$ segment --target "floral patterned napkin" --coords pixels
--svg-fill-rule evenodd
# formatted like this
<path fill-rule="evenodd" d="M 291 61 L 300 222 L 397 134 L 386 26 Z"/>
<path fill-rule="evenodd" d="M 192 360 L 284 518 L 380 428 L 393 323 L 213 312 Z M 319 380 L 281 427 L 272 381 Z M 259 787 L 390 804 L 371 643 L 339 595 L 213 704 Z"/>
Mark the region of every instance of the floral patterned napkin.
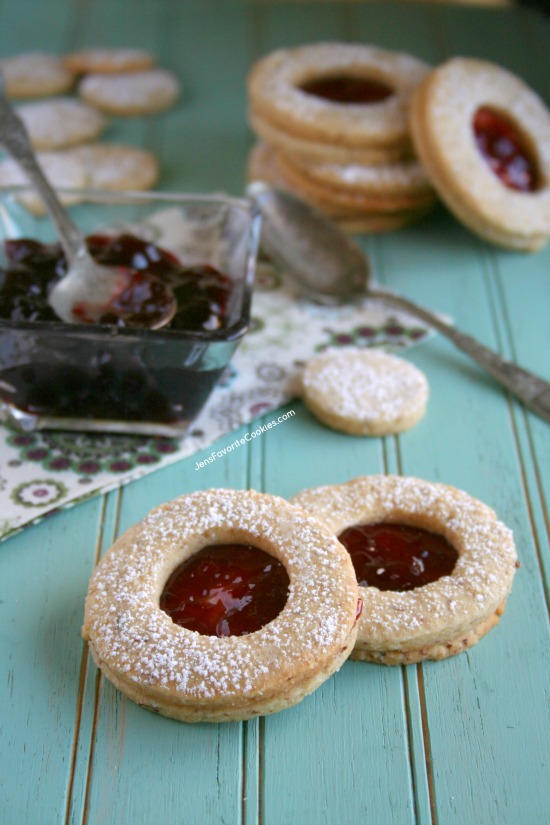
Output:
<path fill-rule="evenodd" d="M 60 508 L 74 505 L 86 498 L 118 487 L 175 461 L 183 459 L 210 445 L 223 436 L 287 403 L 297 395 L 297 382 L 302 364 L 312 355 L 329 347 L 348 346 L 381 347 L 390 351 L 400 350 L 425 339 L 430 332 L 416 321 L 369 301 L 341 308 L 322 308 L 300 300 L 296 295 L 289 279 L 269 262 L 262 260 L 258 267 L 250 330 L 203 411 L 186 437 L 180 439 L 55 431 L 21 433 L 0 424 L 0 539 L 6 538 L 26 525 L 36 522 Z"/>

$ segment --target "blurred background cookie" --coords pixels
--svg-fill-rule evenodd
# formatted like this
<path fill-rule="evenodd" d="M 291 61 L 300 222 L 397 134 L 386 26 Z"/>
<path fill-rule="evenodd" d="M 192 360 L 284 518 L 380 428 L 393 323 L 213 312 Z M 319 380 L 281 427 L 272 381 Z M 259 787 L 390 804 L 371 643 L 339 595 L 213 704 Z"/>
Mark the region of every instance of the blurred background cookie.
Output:
<path fill-rule="evenodd" d="M 6 93 L 11 98 L 31 98 L 62 94 L 70 90 L 74 83 L 75 77 L 73 72 L 64 65 L 62 58 L 56 55 L 42 52 L 31 52 L 0 59 L 0 73 L 3 79 Z"/>
<path fill-rule="evenodd" d="M 36 102 L 21 104 L 17 109 L 18 113 L 25 125 L 34 148 L 38 150 L 53 150 L 92 140 L 99 136 L 107 126 L 107 119 L 97 109 L 77 100 L 66 97 L 59 97 Z"/>
<path fill-rule="evenodd" d="M 73 74 L 132 72 L 139 71 L 152 67 L 155 62 L 154 55 L 145 50 L 133 48 L 107 48 L 89 47 L 66 55 L 63 59 L 64 64 Z"/>
<path fill-rule="evenodd" d="M 88 185 L 88 178 L 82 165 L 77 159 L 65 154 L 54 152 L 39 152 L 36 157 L 45 175 L 54 188 L 65 189 L 79 189 Z M 29 181 L 17 163 L 11 158 L 5 158 L 0 163 L 0 188 L 5 188 L 13 186 L 29 186 Z M 18 195 L 19 199 L 32 214 L 39 215 L 45 214 L 45 209 L 41 198 L 31 190 L 27 193 Z M 64 194 L 61 198 L 65 205 L 74 202 L 77 198 Z"/>
<path fill-rule="evenodd" d="M 180 84 L 175 75 L 164 69 L 157 68 L 136 72 L 87 74 L 80 83 L 78 91 L 82 99 L 90 105 L 110 114 L 127 116 L 152 114 L 170 108 L 180 94 Z"/>

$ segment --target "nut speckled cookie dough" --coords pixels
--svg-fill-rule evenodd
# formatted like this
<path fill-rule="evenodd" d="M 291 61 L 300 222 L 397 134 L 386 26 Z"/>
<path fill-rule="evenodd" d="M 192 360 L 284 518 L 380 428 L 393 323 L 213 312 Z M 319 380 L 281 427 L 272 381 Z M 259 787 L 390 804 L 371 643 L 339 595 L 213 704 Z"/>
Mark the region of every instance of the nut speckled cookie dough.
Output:
<path fill-rule="evenodd" d="M 550 237 L 550 112 L 538 95 L 521 80 L 506 69 L 486 61 L 457 57 L 446 62 L 428 74 L 414 93 L 411 106 L 411 127 L 416 151 L 431 181 L 442 199 L 459 220 L 484 239 L 507 248 L 533 252 L 545 245 Z M 515 160 L 511 171 L 516 178 L 524 174 L 530 162 L 535 169 L 532 191 L 517 190 L 496 173 L 476 143 L 474 125 L 480 112 L 491 118 L 504 129 L 501 148 L 507 144 L 505 155 L 511 153 L 508 129 L 524 148 L 524 156 Z"/>
<path fill-rule="evenodd" d="M 305 512 L 278 497 L 252 491 L 210 490 L 183 496 L 156 509 L 120 537 L 99 564 L 91 579 L 86 603 L 83 633 L 97 665 L 119 690 L 134 701 L 164 715 L 187 722 L 240 720 L 281 710 L 301 701 L 341 666 L 353 648 L 357 632 L 358 588 L 351 560 L 333 533 Z M 230 543 L 254 545 L 284 563 L 290 581 L 286 605 L 272 621 L 246 636 L 206 636 L 176 624 L 158 603 L 168 577 L 185 560 L 206 546 Z"/>
<path fill-rule="evenodd" d="M 499 622 L 518 564 L 512 533 L 488 506 L 456 488 L 411 477 L 383 476 L 376 475 L 357 478 L 341 485 L 331 485 L 305 490 L 291 499 L 293 503 L 313 514 L 339 537 L 346 528 L 357 525 L 384 523 L 419 527 L 444 537 L 455 549 L 458 557 L 451 573 L 428 583 L 405 591 L 381 590 L 371 584 L 359 586 L 363 605 L 356 646 L 351 658 L 391 665 L 412 663 L 428 659 L 443 659 L 469 648 Z"/>
<path fill-rule="evenodd" d="M 330 427 L 350 434 L 361 435 L 383 435 L 405 431 L 415 425 L 424 415 L 429 393 L 428 383 L 423 373 L 410 363 L 396 356 L 377 350 L 347 347 L 340 350 L 330 350 L 310 360 L 304 368 L 301 383 L 303 401 L 310 411 L 321 421 Z"/>

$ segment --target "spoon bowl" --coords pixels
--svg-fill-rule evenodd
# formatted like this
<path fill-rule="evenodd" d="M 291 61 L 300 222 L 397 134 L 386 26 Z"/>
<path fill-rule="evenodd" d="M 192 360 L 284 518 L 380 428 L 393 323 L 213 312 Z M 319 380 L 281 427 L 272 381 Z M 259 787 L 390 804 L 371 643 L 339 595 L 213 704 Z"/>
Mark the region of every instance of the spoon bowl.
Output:
<path fill-rule="evenodd" d="M 155 307 L 145 300 L 141 306 L 136 306 L 137 298 L 131 298 L 136 272 L 130 269 L 114 268 L 98 264 L 89 253 L 85 238 L 73 222 L 42 170 L 36 158 L 27 130 L 5 95 L 2 79 L 0 74 L 0 142 L 17 163 L 38 192 L 50 217 L 56 228 L 67 262 L 67 274 L 54 286 L 49 295 L 49 303 L 59 318 L 67 323 L 100 323 L 106 316 L 118 323 L 128 323 L 154 329 L 166 326 L 173 318 L 177 308 L 176 299 L 170 287 L 152 275 L 140 273 L 140 284 L 142 288 L 144 278 L 150 281 L 148 293 L 153 292 L 159 300 Z M 130 294 L 130 299 L 123 303 L 132 307 L 131 314 L 126 313 L 118 299 L 122 293 Z M 139 318 L 137 324 L 132 319 Z"/>
<path fill-rule="evenodd" d="M 366 298 L 371 298 L 405 312 L 421 320 L 441 333 L 472 358 L 495 379 L 541 417 L 550 421 L 550 383 L 509 361 L 451 325 L 434 312 L 403 297 L 374 285 L 369 261 L 357 243 L 340 229 L 336 223 L 299 198 L 285 190 L 257 181 L 249 185 L 247 193 L 262 215 L 262 243 L 267 254 L 286 269 L 306 297 L 328 305 Z"/>

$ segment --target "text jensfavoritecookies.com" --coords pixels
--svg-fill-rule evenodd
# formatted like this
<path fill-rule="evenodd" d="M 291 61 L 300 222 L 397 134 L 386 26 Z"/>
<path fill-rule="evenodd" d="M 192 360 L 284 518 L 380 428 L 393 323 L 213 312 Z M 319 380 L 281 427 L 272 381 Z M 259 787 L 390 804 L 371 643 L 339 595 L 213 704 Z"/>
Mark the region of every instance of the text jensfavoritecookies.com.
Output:
<path fill-rule="evenodd" d="M 257 437 L 274 428 L 295 415 L 295 410 L 291 410 L 266 424 L 263 424 L 253 431 L 237 439 L 230 444 L 218 450 L 213 450 L 208 457 L 203 460 L 196 462 L 195 469 L 197 470 L 205 467 L 213 463 L 217 458 L 222 458 L 231 452 L 248 443 Z"/>

